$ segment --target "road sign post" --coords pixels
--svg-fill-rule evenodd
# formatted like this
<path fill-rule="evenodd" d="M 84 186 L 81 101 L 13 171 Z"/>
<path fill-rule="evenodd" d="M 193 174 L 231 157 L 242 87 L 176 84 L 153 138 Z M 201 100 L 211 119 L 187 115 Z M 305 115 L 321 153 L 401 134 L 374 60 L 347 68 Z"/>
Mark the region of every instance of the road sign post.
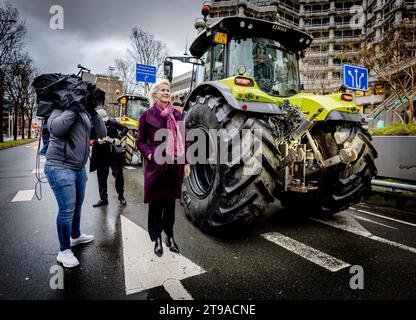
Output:
<path fill-rule="evenodd" d="M 156 82 L 156 67 L 154 66 L 140 64 L 136 64 L 136 80 L 137 82 L 154 83 Z"/>

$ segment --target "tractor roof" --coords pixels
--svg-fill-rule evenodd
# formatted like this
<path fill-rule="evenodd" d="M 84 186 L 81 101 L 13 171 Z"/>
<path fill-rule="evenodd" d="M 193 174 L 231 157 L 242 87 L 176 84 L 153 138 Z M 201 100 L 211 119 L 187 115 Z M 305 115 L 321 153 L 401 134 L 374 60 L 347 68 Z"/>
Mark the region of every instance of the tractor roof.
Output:
<path fill-rule="evenodd" d="M 192 55 L 199 58 L 203 55 L 213 42 L 212 40 L 213 34 L 216 31 L 222 32 L 227 34 L 229 38 L 236 36 L 239 37 L 260 37 L 275 40 L 279 42 L 288 50 L 292 52 L 296 52 L 304 50 L 309 47 L 312 40 L 312 37 L 306 33 L 296 29 L 277 23 L 248 17 L 232 16 L 228 17 L 225 17 L 211 25 L 198 35 L 190 47 L 190 51 Z M 248 26 L 251 24 L 252 26 L 249 30 Z"/>

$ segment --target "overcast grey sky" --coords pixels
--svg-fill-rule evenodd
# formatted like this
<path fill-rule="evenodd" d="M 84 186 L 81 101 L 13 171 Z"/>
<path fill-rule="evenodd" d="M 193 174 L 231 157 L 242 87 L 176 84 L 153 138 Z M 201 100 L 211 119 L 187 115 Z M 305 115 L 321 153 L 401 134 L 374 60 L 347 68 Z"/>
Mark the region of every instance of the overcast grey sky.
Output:
<path fill-rule="evenodd" d="M 16 6 L 26 22 L 28 33 L 26 38 L 27 42 L 27 48 L 35 63 L 42 73 L 58 72 L 63 73 L 73 73 L 77 71 L 76 67 L 78 63 L 90 68 L 93 73 L 108 73 L 108 66 L 115 66 L 114 59 L 126 57 L 129 44 L 129 36 L 133 27 L 138 27 L 154 35 L 156 39 L 166 43 L 170 55 L 180 55 L 184 53 L 186 36 L 188 32 L 188 44 L 196 35 L 196 31 L 193 26 L 194 20 L 200 16 L 201 0 L 122 0 L 116 1 L 104 0 L 8 0 L 12 5 Z M 52 16 L 49 12 L 52 5 L 61 5 L 64 10 L 64 30 L 52 30 L 49 24 Z M 189 70 L 189 67 L 177 62 L 174 67 L 174 74 L 177 75 Z"/>

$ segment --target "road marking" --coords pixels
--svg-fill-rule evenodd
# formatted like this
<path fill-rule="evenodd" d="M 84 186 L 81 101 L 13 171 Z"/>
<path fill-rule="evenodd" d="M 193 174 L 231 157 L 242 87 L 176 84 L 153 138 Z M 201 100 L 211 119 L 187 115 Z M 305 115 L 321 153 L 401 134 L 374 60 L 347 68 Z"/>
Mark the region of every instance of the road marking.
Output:
<path fill-rule="evenodd" d="M 310 218 L 313 220 L 345 231 L 359 235 L 370 239 L 376 241 L 386 244 L 414 253 L 416 253 L 416 248 L 412 247 L 376 236 L 367 231 L 366 233 L 362 231 L 351 227 L 342 223 L 342 215 L 336 215 L 332 217 L 336 220 L 322 220 L 314 218 Z M 342 214 L 345 215 L 345 213 Z"/>
<path fill-rule="evenodd" d="M 415 224 L 400 220 L 385 216 L 377 214 L 367 211 L 359 209 L 353 208 L 349 208 L 352 210 L 356 211 L 370 215 L 374 216 L 388 220 L 390 220 L 399 223 L 411 226 L 416 227 L 416 224 Z"/>
<path fill-rule="evenodd" d="M 130 166 L 125 166 L 126 169 L 130 170 L 134 170 L 137 168 Z"/>
<path fill-rule="evenodd" d="M 31 201 L 34 195 L 35 191 L 36 190 L 19 190 L 11 201 L 12 202 L 18 202 Z"/>
<path fill-rule="evenodd" d="M 262 234 L 263 237 L 268 240 L 304 258 L 315 264 L 316 264 L 332 272 L 335 272 L 350 266 L 350 264 L 329 255 L 306 245 L 300 242 L 276 232 L 272 232 L 270 233 Z"/>
<path fill-rule="evenodd" d="M 175 279 L 168 279 L 162 284 L 165 289 L 174 300 L 193 300 L 192 296 L 189 293 L 183 286 L 181 282 L 179 280 Z"/>
<path fill-rule="evenodd" d="M 400 229 L 381 223 L 380 223 L 376 221 L 369 219 L 356 215 L 354 215 L 354 218 L 360 220 L 372 223 L 378 225 L 386 227 L 391 229 L 398 230 Z"/>
<path fill-rule="evenodd" d="M 121 221 L 123 245 L 123 255 L 126 293 L 127 295 L 139 292 L 166 284 L 167 290 L 169 294 L 173 294 L 172 298 L 185 298 L 190 299 L 190 294 L 186 295 L 185 291 L 172 281 L 167 281 L 173 279 L 178 282 L 183 279 L 201 274 L 206 272 L 205 270 L 185 257 L 171 252 L 165 248 L 163 256 L 159 258 L 155 256 L 153 249 L 154 245 L 150 240 L 147 231 L 134 223 L 124 216 L 121 216 Z"/>
<path fill-rule="evenodd" d="M 36 173 L 43 174 L 44 173 L 44 169 L 43 168 L 39 168 L 39 170 L 35 169 L 32 171 L 32 174 L 38 174 Z"/>

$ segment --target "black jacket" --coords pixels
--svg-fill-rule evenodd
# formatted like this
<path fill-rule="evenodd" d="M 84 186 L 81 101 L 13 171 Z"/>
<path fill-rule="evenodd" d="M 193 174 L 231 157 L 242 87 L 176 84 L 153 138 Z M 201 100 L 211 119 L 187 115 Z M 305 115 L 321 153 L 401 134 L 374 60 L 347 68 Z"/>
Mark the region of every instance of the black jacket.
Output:
<path fill-rule="evenodd" d="M 98 140 L 94 140 L 92 147 L 92 154 L 90 164 L 90 171 L 92 172 L 96 170 L 97 166 L 104 165 L 109 165 L 111 161 L 123 161 L 123 155 L 117 154 L 112 144 L 106 143 L 99 145 Z M 128 131 L 128 127 L 124 126 L 113 119 L 109 119 L 105 124 L 107 131 L 107 136 L 111 138 L 116 138 L 120 140 L 126 135 Z"/>

